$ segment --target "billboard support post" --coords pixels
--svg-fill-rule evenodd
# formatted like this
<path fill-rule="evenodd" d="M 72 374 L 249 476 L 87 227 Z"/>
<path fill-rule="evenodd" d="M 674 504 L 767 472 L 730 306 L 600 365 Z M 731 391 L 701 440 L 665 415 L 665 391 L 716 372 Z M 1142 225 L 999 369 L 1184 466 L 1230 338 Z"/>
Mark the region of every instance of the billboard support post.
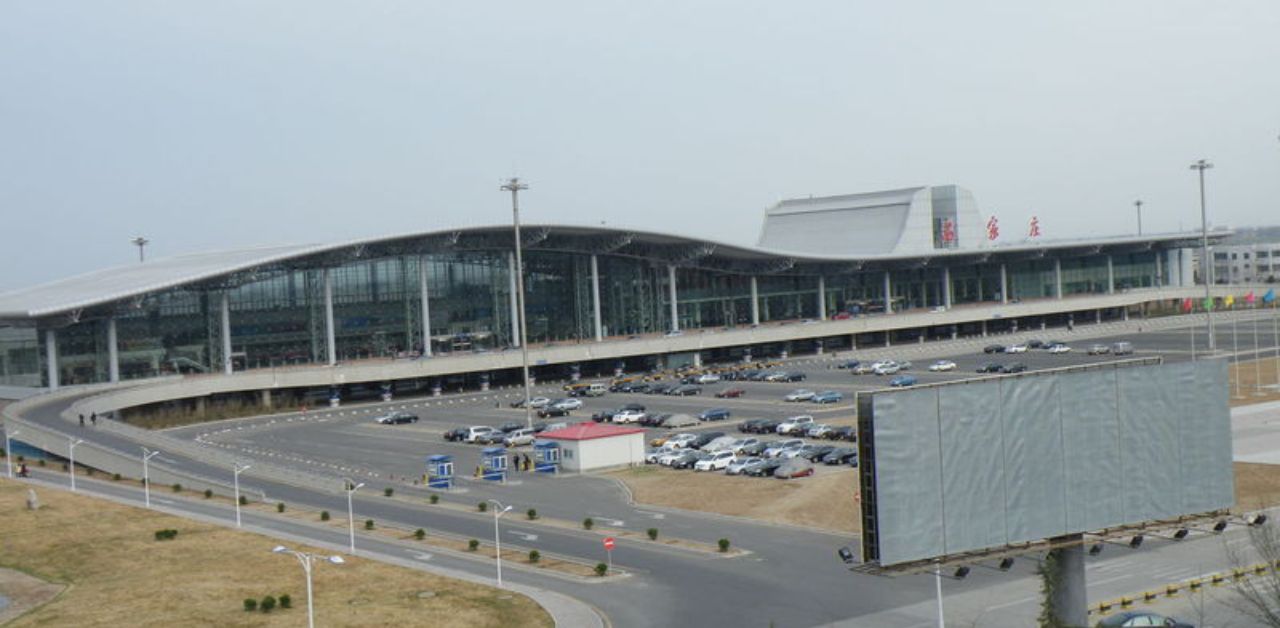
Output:
<path fill-rule="evenodd" d="M 1061 625 L 1074 626 L 1083 626 L 1088 624 L 1083 534 L 1076 534 L 1054 540 L 1069 542 L 1066 546 L 1053 549 L 1051 553 L 1056 560 L 1047 561 L 1045 568 L 1050 570 L 1048 576 L 1053 583 L 1052 596 L 1050 601 L 1051 611 Z"/>
<path fill-rule="evenodd" d="M 941 560 L 935 561 L 935 573 L 937 612 L 937 628 L 945 628 L 945 621 L 942 590 Z"/>

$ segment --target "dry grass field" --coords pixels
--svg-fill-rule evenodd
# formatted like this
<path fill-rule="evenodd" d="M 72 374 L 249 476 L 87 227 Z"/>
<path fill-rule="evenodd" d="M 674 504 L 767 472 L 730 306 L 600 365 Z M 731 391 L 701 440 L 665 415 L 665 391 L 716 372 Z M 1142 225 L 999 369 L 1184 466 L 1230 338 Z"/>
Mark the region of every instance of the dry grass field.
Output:
<path fill-rule="evenodd" d="M 51 602 L 15 620 L 11 626 L 305 626 L 305 583 L 300 565 L 293 557 L 269 552 L 278 542 L 269 538 L 55 490 L 36 489 L 43 507 L 35 512 L 25 510 L 26 485 L 0 479 L 0 565 L 68 587 Z M 314 568 L 317 624 L 332 626 L 430 625 L 466 627 L 551 626 L 550 617 L 531 600 L 523 596 L 359 558 L 349 558 L 345 565 L 320 564 Z M 291 596 L 294 607 L 266 613 L 243 611 L 243 599 L 284 594 Z M 178 529 L 175 540 L 155 541 L 155 530 Z"/>
<path fill-rule="evenodd" d="M 1280 388 L 1276 387 L 1277 381 L 1277 360 L 1273 357 L 1254 361 L 1242 361 L 1238 364 L 1229 365 L 1230 405 L 1233 407 L 1280 400 Z M 1239 378 L 1239 397 L 1236 396 L 1236 382 Z"/>

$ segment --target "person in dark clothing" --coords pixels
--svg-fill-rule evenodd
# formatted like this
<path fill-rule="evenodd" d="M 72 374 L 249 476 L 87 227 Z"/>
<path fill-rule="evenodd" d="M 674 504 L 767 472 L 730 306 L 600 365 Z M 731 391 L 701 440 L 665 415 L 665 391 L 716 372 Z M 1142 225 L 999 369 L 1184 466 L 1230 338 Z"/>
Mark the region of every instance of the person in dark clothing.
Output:
<path fill-rule="evenodd" d="M 96 412 L 92 412 L 90 418 L 91 422 L 93 426 L 96 426 L 96 421 L 97 419 Z"/>
<path fill-rule="evenodd" d="M 524 454 L 523 457 L 524 470 L 528 472 L 531 468 L 531 461 L 528 454 Z"/>
<path fill-rule="evenodd" d="M 518 454 L 513 453 L 511 457 L 511 465 L 510 467 L 512 471 L 520 471 L 519 458 Z"/>
<path fill-rule="evenodd" d="M 85 417 L 82 413 L 79 416 L 79 423 L 82 428 L 85 424 Z"/>

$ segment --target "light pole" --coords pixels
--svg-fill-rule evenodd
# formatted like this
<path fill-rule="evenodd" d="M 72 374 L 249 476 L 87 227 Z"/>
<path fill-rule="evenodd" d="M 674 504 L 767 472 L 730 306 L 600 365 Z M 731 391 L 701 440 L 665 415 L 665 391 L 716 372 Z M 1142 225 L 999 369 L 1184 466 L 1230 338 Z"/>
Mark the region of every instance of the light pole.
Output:
<path fill-rule="evenodd" d="M 492 499 L 487 500 L 494 505 L 495 551 L 495 556 L 497 572 L 497 584 L 498 588 L 502 588 L 501 554 L 499 528 L 499 520 L 500 516 L 512 510 L 512 506 L 503 506 L 499 501 Z"/>
<path fill-rule="evenodd" d="M 349 551 L 354 556 L 355 550 L 354 518 L 353 511 L 353 494 L 360 488 L 364 486 L 364 483 L 357 483 L 352 479 L 343 477 L 344 489 L 347 495 L 349 522 Z"/>
<path fill-rule="evenodd" d="M 11 479 L 14 477 L 12 463 L 13 453 L 11 443 L 11 438 L 20 434 L 20 430 L 12 429 L 6 424 L 4 429 L 5 433 L 5 454 L 8 477 Z"/>
<path fill-rule="evenodd" d="M 72 493 L 76 491 L 74 450 L 76 446 L 85 442 L 81 439 L 69 439 L 69 465 L 70 485 Z"/>
<path fill-rule="evenodd" d="M 150 241 L 143 236 L 136 236 L 130 240 L 131 243 L 138 247 L 139 253 L 139 263 L 146 261 L 145 260 L 144 248 Z"/>
<path fill-rule="evenodd" d="M 1142 215 L 1141 213 L 1144 202 L 1141 200 L 1135 200 L 1134 203 L 1137 213 L 1137 233 L 1139 236 L 1142 235 Z"/>
<path fill-rule="evenodd" d="M 143 479 L 145 504 L 147 508 L 151 508 L 150 499 L 150 493 L 149 470 L 148 463 L 151 458 L 159 454 L 161 452 L 148 450 L 146 447 L 142 447 Z M 238 495 L 237 502 L 238 504 Z"/>
<path fill-rule="evenodd" d="M 1209 257 L 1208 247 L 1207 222 L 1204 177 L 1205 170 L 1213 168 L 1213 164 L 1206 160 L 1202 159 L 1191 165 L 1190 169 L 1198 171 L 1201 215 L 1202 221 L 1202 248 L 1201 253 L 1204 271 L 1202 276 L 1205 286 L 1205 308 L 1208 337 L 1208 351 L 1213 352 L 1216 345 L 1215 341 L 1212 314 L 1211 288 L 1212 280 L 1212 261 Z"/>
<path fill-rule="evenodd" d="M 318 558 L 335 565 L 344 564 L 344 559 L 340 556 L 335 555 L 327 556 L 321 556 L 289 549 L 281 545 L 274 548 L 271 552 L 279 554 L 290 554 L 298 559 L 303 568 L 306 579 L 308 628 L 314 628 L 313 588 L 312 583 L 312 561 Z"/>
<path fill-rule="evenodd" d="M 237 528 L 241 527 L 241 516 L 239 482 L 238 479 L 241 473 L 251 468 L 251 465 L 242 465 L 235 462 L 233 469 L 233 474 L 235 495 L 234 499 L 235 505 L 236 522 Z"/>
<path fill-rule="evenodd" d="M 519 319 L 519 339 L 522 355 L 522 371 L 524 382 L 524 406 L 527 428 L 532 429 L 531 389 L 529 374 L 529 367 L 523 276 L 522 253 L 522 246 L 518 202 L 518 195 L 519 191 L 528 189 L 528 184 L 521 182 L 517 177 L 513 177 L 500 187 L 500 191 L 510 191 L 512 199 L 514 241 L 517 287 L 517 307 Z"/>
<path fill-rule="evenodd" d="M 937 613 L 937 624 L 938 628 L 945 628 L 944 608 L 943 603 L 942 584 L 941 565 L 940 561 L 935 561 L 935 573 Z"/>

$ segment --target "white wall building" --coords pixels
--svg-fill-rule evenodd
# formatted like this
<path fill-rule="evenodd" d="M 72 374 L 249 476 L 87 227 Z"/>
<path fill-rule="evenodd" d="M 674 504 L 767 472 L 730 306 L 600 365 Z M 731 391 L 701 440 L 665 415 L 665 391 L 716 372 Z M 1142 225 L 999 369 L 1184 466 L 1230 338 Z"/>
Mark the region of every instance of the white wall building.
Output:
<path fill-rule="evenodd" d="M 1231 245 L 1216 245 L 1210 248 L 1214 261 L 1214 282 L 1235 284 L 1246 283 L 1267 283 L 1280 278 L 1280 242 L 1264 242 L 1251 244 Z"/>
<path fill-rule="evenodd" d="M 538 439 L 556 442 L 561 448 L 561 469 L 570 472 L 583 472 L 643 463 L 645 450 L 644 433 L 642 429 L 590 422 L 582 422 L 562 429 L 541 433 Z"/>

